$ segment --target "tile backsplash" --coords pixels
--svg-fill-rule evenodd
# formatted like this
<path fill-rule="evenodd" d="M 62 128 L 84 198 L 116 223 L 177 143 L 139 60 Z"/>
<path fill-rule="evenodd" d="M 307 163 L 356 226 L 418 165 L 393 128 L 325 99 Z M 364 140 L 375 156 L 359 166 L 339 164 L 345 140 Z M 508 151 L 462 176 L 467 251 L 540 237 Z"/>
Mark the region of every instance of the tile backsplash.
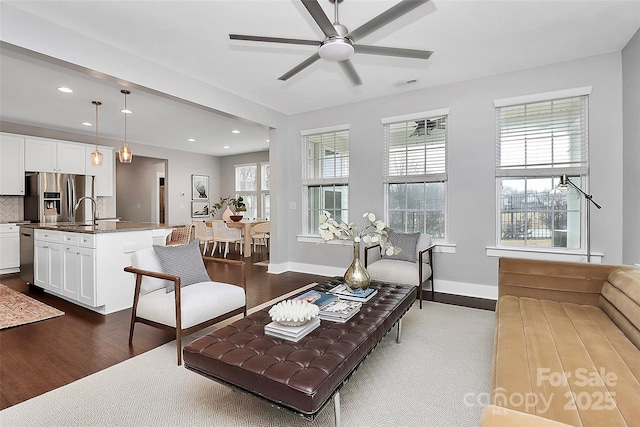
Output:
<path fill-rule="evenodd" d="M 23 202 L 23 196 L 0 196 L 0 221 L 19 221 L 24 219 Z"/>
<path fill-rule="evenodd" d="M 23 196 L 0 196 L 0 221 L 20 221 L 24 219 Z M 97 199 L 96 214 L 98 217 L 102 217 L 106 216 L 107 208 L 107 202 L 108 198 L 98 197 Z"/>

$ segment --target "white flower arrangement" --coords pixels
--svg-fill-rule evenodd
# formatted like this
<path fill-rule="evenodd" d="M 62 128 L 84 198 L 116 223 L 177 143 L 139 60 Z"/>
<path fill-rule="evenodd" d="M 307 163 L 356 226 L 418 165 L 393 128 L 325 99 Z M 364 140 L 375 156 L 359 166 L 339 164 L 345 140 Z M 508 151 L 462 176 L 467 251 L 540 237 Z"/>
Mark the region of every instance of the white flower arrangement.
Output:
<path fill-rule="evenodd" d="M 320 218 L 319 232 L 322 238 L 326 241 L 339 239 L 340 240 L 351 240 L 357 243 L 363 242 L 367 245 L 375 244 L 379 244 L 386 255 L 394 255 L 399 253 L 402 249 L 394 247 L 387 237 L 387 233 L 392 230 L 385 225 L 382 221 L 376 219 L 375 214 L 367 212 L 363 214 L 363 225 L 359 228 L 353 223 L 348 224 L 343 221 L 332 218 L 330 212 L 324 211 Z"/>

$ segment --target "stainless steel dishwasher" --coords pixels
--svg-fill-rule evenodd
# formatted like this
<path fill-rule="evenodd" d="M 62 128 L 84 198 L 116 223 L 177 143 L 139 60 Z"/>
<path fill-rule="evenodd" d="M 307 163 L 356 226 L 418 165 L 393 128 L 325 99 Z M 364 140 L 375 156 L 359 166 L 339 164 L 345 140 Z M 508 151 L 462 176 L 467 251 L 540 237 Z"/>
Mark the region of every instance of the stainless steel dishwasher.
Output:
<path fill-rule="evenodd" d="M 34 229 L 20 226 L 20 277 L 30 285 L 33 285 L 34 281 Z"/>

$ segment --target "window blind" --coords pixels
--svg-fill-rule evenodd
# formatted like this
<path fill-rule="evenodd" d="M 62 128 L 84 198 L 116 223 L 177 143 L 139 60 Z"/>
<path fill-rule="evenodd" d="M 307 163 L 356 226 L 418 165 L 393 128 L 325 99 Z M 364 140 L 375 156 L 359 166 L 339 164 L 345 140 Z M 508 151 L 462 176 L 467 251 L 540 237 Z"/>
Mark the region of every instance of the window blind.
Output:
<path fill-rule="evenodd" d="M 588 96 L 581 96 L 548 101 L 500 107 L 496 108 L 496 176 L 544 176 L 564 174 L 577 175 L 587 174 L 588 168 Z"/>
<path fill-rule="evenodd" d="M 303 135 L 303 184 L 308 185 L 331 184 L 344 184 L 348 183 L 349 171 L 349 130 L 334 131 L 307 135 Z"/>
<path fill-rule="evenodd" d="M 384 124 L 385 160 L 383 182 L 426 182 L 447 181 L 447 115 L 434 117 L 427 117 L 406 121 Z"/>

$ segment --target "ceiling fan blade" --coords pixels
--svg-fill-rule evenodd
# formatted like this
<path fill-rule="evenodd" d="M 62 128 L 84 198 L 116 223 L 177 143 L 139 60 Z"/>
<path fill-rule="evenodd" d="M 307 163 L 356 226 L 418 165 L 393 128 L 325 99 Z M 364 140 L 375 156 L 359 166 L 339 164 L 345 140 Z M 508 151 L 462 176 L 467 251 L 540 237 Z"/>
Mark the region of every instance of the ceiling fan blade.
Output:
<path fill-rule="evenodd" d="M 432 51 L 398 48 L 384 47 L 365 45 L 359 45 L 355 44 L 353 46 L 356 53 L 400 57 L 419 59 L 428 59 L 433 53 Z"/>
<path fill-rule="evenodd" d="M 327 37 L 332 36 L 337 36 L 338 34 L 336 30 L 331 22 L 317 1 L 318 0 L 301 0 L 303 4 L 311 15 L 320 28 Z"/>
<path fill-rule="evenodd" d="M 229 34 L 230 39 L 235 40 L 253 41 L 260 42 L 282 43 L 293 44 L 319 46 L 321 42 L 314 40 L 297 39 L 287 38 L 268 37 L 262 36 L 241 35 L 235 34 Z"/>
<path fill-rule="evenodd" d="M 343 61 L 337 62 L 341 67 L 348 77 L 353 84 L 353 85 L 358 86 L 362 85 L 362 82 L 356 70 L 351 61 L 348 59 Z"/>
<path fill-rule="evenodd" d="M 315 53 L 309 58 L 280 77 L 277 79 L 285 81 L 311 65 L 315 62 L 320 59 L 319 53 Z"/>
<path fill-rule="evenodd" d="M 348 34 L 347 37 L 354 42 L 386 25 L 396 19 L 418 7 L 430 0 L 404 0 L 389 9 L 361 26 Z"/>

